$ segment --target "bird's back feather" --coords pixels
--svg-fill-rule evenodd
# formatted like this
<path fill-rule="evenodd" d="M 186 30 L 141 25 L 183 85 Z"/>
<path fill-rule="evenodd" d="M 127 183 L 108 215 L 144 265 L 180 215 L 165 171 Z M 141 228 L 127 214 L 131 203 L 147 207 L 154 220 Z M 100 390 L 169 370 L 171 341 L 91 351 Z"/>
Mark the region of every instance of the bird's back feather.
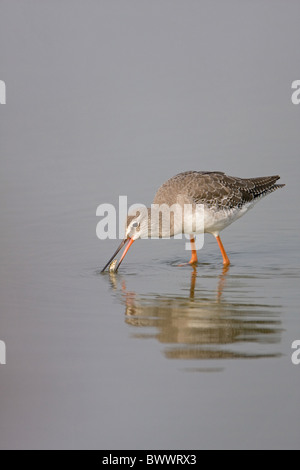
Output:
<path fill-rule="evenodd" d="M 204 204 L 208 206 L 224 209 L 240 208 L 244 205 L 253 202 L 262 197 L 284 186 L 284 184 L 275 184 L 280 177 L 278 175 L 266 177 L 248 178 L 247 179 L 229 176 L 221 172 L 201 172 L 191 171 L 183 173 L 177 175 L 167 181 L 160 187 L 155 196 L 154 204 L 166 204 L 171 205 L 177 202 L 178 195 L 184 196 L 186 199 L 195 204 Z"/>

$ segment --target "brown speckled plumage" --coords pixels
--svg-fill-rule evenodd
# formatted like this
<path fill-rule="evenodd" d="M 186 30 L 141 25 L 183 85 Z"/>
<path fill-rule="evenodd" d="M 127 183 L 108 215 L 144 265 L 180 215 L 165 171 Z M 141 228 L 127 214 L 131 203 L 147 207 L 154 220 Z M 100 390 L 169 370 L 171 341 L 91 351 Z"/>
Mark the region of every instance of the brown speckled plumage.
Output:
<path fill-rule="evenodd" d="M 276 183 L 280 177 L 278 175 L 266 177 L 246 178 L 233 177 L 221 172 L 207 172 L 189 171 L 177 175 L 165 182 L 156 193 L 153 203 L 159 211 L 155 212 L 152 206 L 144 211 L 138 210 L 136 215 L 127 217 L 126 236 L 116 252 L 103 269 L 105 270 L 123 246 L 127 245 L 118 265 L 113 265 L 111 269 L 117 271 L 128 250 L 135 240 L 148 237 L 165 238 L 183 233 L 190 234 L 192 254 L 189 264 L 195 265 L 198 261 L 194 235 L 200 233 L 211 233 L 217 240 L 223 259 L 224 268 L 228 268 L 230 264 L 229 258 L 221 241 L 219 233 L 247 212 L 261 198 L 285 185 Z M 171 213 L 166 227 L 164 226 L 162 216 L 159 212 L 164 205 L 169 206 Z M 192 212 L 186 216 L 184 214 L 186 205 L 192 205 Z M 197 226 L 196 220 L 199 215 L 203 223 Z M 159 213 L 159 219 L 152 217 Z"/>
<path fill-rule="evenodd" d="M 277 176 L 250 178 L 245 179 L 229 176 L 221 172 L 205 172 L 189 171 L 175 176 L 164 183 L 157 192 L 154 199 L 154 204 L 174 204 L 179 195 L 183 195 L 186 201 L 195 204 L 203 204 L 216 209 L 225 209 L 240 208 L 247 203 L 250 203 L 284 186 L 284 184 L 276 184 L 276 181 L 281 177 Z"/>

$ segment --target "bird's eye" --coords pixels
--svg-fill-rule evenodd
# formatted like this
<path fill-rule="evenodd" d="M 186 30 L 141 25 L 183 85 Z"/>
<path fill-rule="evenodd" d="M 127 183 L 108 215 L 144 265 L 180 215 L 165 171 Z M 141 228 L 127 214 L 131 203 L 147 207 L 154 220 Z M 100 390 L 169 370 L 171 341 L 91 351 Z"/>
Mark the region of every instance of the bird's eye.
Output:
<path fill-rule="evenodd" d="M 139 227 L 139 223 L 138 222 L 134 222 L 132 225 L 133 228 L 135 228 Z"/>

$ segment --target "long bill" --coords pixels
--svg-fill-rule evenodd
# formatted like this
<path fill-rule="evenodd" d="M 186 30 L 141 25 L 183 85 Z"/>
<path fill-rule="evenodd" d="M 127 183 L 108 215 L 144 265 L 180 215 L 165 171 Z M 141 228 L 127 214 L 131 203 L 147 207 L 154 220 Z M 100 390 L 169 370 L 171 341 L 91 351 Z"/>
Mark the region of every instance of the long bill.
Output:
<path fill-rule="evenodd" d="M 131 238 L 128 238 L 129 242 L 125 249 L 121 258 L 117 266 L 116 271 L 118 270 L 122 262 L 131 246 L 134 242 L 135 240 Z"/>
<path fill-rule="evenodd" d="M 101 272 L 104 272 L 118 254 L 123 247 L 128 243 L 128 244 L 120 260 L 116 269 L 116 271 L 117 271 L 119 267 L 127 253 L 131 245 L 133 244 L 134 240 L 130 238 L 127 238 L 123 240 L 116 251 L 112 256 L 105 266 L 102 270 Z"/>

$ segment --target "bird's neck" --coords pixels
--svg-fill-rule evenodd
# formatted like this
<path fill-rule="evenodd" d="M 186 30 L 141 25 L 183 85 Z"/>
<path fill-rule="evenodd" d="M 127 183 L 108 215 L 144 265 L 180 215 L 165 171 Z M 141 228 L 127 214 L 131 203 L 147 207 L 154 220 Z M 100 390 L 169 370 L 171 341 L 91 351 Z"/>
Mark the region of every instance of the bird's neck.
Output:
<path fill-rule="evenodd" d="M 176 212 L 170 209 L 167 205 L 161 206 L 156 205 L 152 205 L 152 207 L 148 209 L 148 229 L 150 238 L 168 238 L 172 237 L 176 234 L 181 232 L 181 225 L 177 227 L 177 223 L 178 219 Z"/>

